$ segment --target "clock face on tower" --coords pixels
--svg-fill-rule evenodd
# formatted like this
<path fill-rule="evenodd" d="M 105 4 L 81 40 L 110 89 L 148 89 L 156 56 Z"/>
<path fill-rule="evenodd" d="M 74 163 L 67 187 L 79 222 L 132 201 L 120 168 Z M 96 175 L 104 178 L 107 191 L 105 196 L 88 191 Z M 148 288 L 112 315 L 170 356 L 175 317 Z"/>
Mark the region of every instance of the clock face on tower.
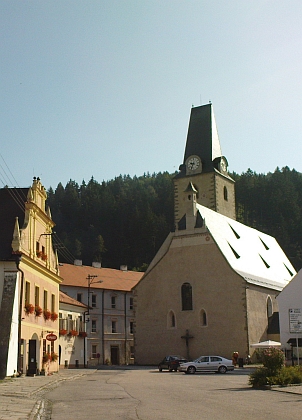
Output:
<path fill-rule="evenodd" d="M 220 161 L 219 168 L 221 172 L 226 172 L 227 170 L 227 163 L 225 158 L 223 156 Z"/>
<path fill-rule="evenodd" d="M 200 158 L 196 156 L 193 156 L 189 157 L 186 163 L 187 168 L 191 171 L 194 171 L 200 168 L 201 164 Z"/>

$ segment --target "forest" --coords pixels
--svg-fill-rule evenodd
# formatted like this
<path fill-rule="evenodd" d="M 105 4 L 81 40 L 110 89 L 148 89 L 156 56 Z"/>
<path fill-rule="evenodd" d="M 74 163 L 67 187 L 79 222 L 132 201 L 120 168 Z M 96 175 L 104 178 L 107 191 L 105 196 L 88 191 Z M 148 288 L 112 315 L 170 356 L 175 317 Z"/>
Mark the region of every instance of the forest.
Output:
<path fill-rule="evenodd" d="M 127 265 L 130 270 L 145 271 L 154 256 L 170 231 L 174 229 L 173 173 L 164 172 L 155 174 L 145 174 L 139 177 L 119 176 L 111 180 L 99 183 L 92 177 L 87 184 L 83 181 L 81 185 L 71 180 L 64 187 L 60 182 L 55 190 L 49 188 L 47 203 L 50 207 L 53 219 L 56 224 L 53 237 L 53 243 L 58 252 L 60 262 L 73 263 L 74 259 L 81 259 L 84 265 L 90 265 L 94 261 L 101 262 L 103 267 L 118 268 L 122 265 Z M 302 174 L 293 169 L 285 167 L 266 174 L 258 174 L 250 169 L 240 175 L 234 172 L 229 174 L 235 180 L 236 204 L 236 212 L 238 221 L 275 237 L 297 271 L 302 267 Z"/>

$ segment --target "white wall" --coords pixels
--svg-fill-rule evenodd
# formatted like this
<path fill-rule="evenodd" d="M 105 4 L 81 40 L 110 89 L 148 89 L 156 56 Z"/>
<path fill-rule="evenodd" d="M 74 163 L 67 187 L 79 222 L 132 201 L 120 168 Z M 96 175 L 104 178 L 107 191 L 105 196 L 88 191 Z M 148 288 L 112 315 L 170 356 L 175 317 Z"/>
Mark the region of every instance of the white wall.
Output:
<path fill-rule="evenodd" d="M 279 306 L 280 337 L 280 339 L 283 348 L 289 349 L 292 347 L 286 342 L 291 338 L 302 338 L 302 334 L 290 333 L 289 316 L 289 309 L 295 309 L 297 308 L 302 310 L 302 269 L 298 273 L 282 291 L 277 298 Z"/>
<path fill-rule="evenodd" d="M 12 376 L 17 373 L 18 363 L 18 323 L 19 301 L 19 288 L 18 286 L 20 277 L 20 273 L 13 272 L 11 273 L 6 272 L 5 275 L 10 275 L 16 276 L 16 283 L 14 300 L 10 335 L 8 355 L 7 362 L 7 367 L 6 376 Z M 3 282 L 2 278 L 1 293 L 2 297 Z M 1 303 L 1 298 L 0 301 Z"/>

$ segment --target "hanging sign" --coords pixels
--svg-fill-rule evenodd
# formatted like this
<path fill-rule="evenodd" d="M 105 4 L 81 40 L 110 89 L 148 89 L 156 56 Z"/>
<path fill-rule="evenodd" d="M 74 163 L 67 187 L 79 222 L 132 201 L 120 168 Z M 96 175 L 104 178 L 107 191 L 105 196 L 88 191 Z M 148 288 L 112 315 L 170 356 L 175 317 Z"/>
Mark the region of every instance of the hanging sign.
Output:
<path fill-rule="evenodd" d="M 51 341 L 55 341 L 57 340 L 57 336 L 55 334 L 51 333 L 46 336 L 46 340 Z"/>

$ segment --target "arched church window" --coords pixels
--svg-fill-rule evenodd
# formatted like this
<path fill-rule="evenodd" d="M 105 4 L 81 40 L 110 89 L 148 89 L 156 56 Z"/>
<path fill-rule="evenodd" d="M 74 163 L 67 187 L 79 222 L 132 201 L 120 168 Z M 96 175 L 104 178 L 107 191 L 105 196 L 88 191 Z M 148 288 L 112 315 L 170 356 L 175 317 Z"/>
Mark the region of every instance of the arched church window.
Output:
<path fill-rule="evenodd" d="M 225 185 L 223 190 L 224 194 L 224 200 L 227 201 L 228 201 L 228 191 L 226 186 Z"/>
<path fill-rule="evenodd" d="M 170 310 L 168 314 L 167 324 L 168 328 L 175 328 L 176 326 L 176 318 L 174 313 L 173 310 Z"/>
<path fill-rule="evenodd" d="M 191 310 L 193 309 L 192 300 L 192 287 L 190 283 L 184 283 L 181 288 L 182 307 L 183 312 L 184 311 L 187 310 Z"/>
<path fill-rule="evenodd" d="M 207 315 L 204 309 L 203 308 L 200 312 L 200 325 L 203 326 L 207 326 Z"/>
<path fill-rule="evenodd" d="M 267 318 L 270 318 L 271 317 L 273 313 L 273 309 L 272 300 L 270 296 L 268 296 L 267 299 Z"/>

